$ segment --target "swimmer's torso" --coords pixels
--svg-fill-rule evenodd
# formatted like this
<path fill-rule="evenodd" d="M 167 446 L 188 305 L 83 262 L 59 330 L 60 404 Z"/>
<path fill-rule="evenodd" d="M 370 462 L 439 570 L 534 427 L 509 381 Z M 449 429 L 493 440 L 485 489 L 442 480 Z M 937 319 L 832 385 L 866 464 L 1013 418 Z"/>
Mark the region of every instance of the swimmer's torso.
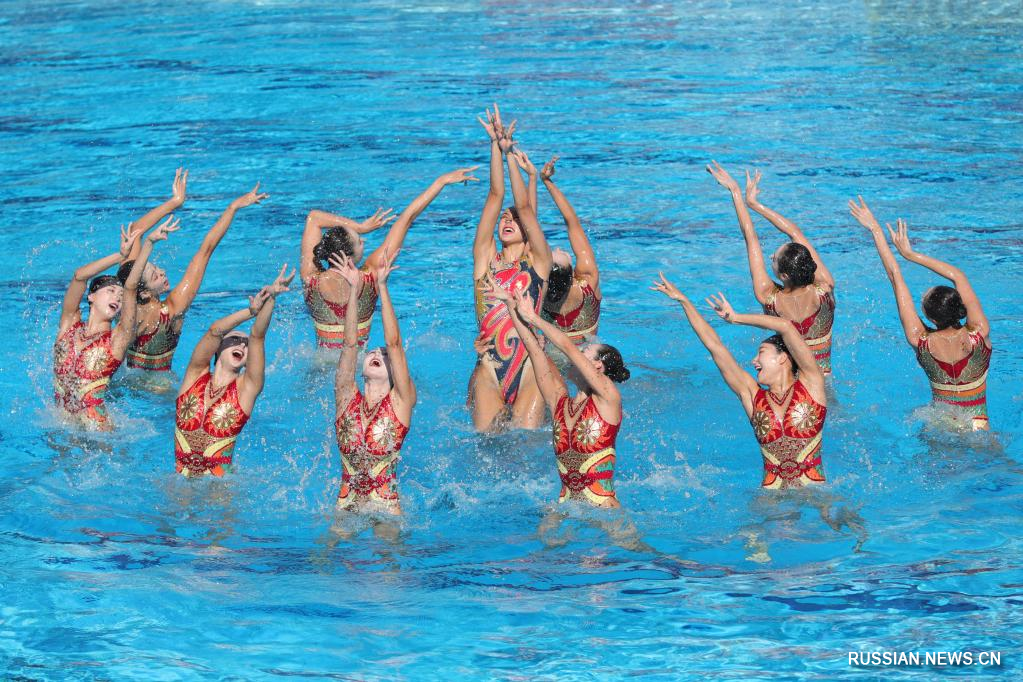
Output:
<path fill-rule="evenodd" d="M 794 326 L 803 338 L 812 352 L 823 373 L 827 375 L 831 373 L 831 360 L 832 330 L 834 319 L 835 302 L 834 293 L 815 283 L 812 287 L 816 294 L 819 305 L 817 310 L 802 320 L 791 320 Z M 775 288 L 769 296 L 763 307 L 765 314 L 781 317 L 777 309 L 777 296 L 782 290 Z"/>
<path fill-rule="evenodd" d="M 347 301 L 341 303 L 325 298 L 321 290 L 325 280 L 331 279 L 325 271 L 314 275 L 304 283 L 304 298 L 315 327 L 317 342 L 320 347 L 341 348 L 344 342 L 344 320 L 347 308 Z M 369 335 L 370 327 L 378 296 L 375 279 L 372 273 L 363 271 L 363 286 L 357 301 L 357 342 L 360 348 L 364 347 Z"/>
<path fill-rule="evenodd" d="M 147 331 L 140 331 L 135 340 L 126 353 L 126 362 L 129 367 L 157 371 L 169 371 L 175 350 L 179 341 L 184 315 L 171 315 L 167 303 L 162 303 L 159 308 L 159 314 L 154 325 L 143 323 L 145 327 L 152 327 Z"/>
<path fill-rule="evenodd" d="M 971 350 L 969 354 L 955 363 L 942 362 L 933 356 L 929 347 L 928 333 L 923 334 L 917 342 L 916 353 L 917 361 L 925 372 L 931 385 L 933 401 L 949 405 L 962 412 L 974 430 L 985 430 L 989 428 L 986 399 L 986 383 L 992 350 L 980 333 L 967 330 Z"/>
<path fill-rule="evenodd" d="M 110 424 L 104 398 L 110 379 L 122 362 L 115 357 L 112 347 L 112 330 L 108 330 L 90 339 L 85 337 L 85 324 L 80 319 L 61 335 L 54 344 L 54 396 L 56 404 L 77 419 L 100 428 L 109 428 Z"/>
<path fill-rule="evenodd" d="M 389 392 L 380 402 L 372 412 L 367 412 L 368 406 L 362 393 L 357 388 L 354 395 L 335 421 L 336 437 L 342 460 L 342 483 L 337 503 L 338 507 L 347 508 L 371 501 L 394 505 L 399 501 L 396 485 L 396 471 L 402 445 L 409 427 L 402 424 L 396 413 Z"/>
<path fill-rule="evenodd" d="M 249 418 L 240 404 L 237 378 L 216 393 L 212 393 L 212 374 L 207 370 L 199 376 L 186 392 L 177 398 L 176 409 L 175 449 L 177 471 L 186 475 L 200 475 L 208 473 L 219 476 L 228 471 L 232 462 L 236 438 Z"/>
<path fill-rule="evenodd" d="M 600 414 L 592 397 L 588 396 L 581 406 L 573 408 L 571 397 L 566 393 L 559 400 L 552 415 L 553 425 L 553 443 L 562 485 L 559 502 L 581 498 L 597 506 L 617 506 L 613 481 L 614 469 L 616 458 L 615 441 L 621 425 L 608 423 Z M 575 423 L 569 424 L 570 417 Z"/>
<path fill-rule="evenodd" d="M 792 394 L 781 421 L 773 410 L 767 390 L 759 388 L 753 400 L 753 409 L 750 421 L 761 447 L 764 469 L 763 487 L 768 488 L 796 487 L 825 480 L 821 468 L 821 452 L 822 433 L 826 417 L 826 407 L 814 400 L 802 382 L 797 379 L 792 387 Z"/>

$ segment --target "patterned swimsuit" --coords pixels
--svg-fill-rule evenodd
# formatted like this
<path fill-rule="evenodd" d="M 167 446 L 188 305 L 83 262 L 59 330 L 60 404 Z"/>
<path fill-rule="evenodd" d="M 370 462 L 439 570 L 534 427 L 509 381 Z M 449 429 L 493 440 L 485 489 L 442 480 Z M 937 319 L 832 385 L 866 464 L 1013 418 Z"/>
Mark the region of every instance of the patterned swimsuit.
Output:
<path fill-rule="evenodd" d="M 932 401 L 953 406 L 971 423 L 973 430 L 985 430 L 989 428 L 986 399 L 986 384 L 992 349 L 978 332 L 968 330 L 968 335 L 972 348 L 970 354 L 955 363 L 942 362 L 932 355 L 928 343 L 928 334 L 923 334 L 918 341 L 916 349 L 917 360 L 931 382 Z"/>
<path fill-rule="evenodd" d="M 816 402 L 802 383 L 797 379 L 793 385 L 791 398 L 781 421 L 771 406 L 767 390 L 759 388 L 753 400 L 753 411 L 750 421 L 761 448 L 764 470 L 763 487 L 772 489 L 802 486 L 809 482 L 822 482 L 826 480 L 820 470 L 822 464 L 821 455 L 822 433 L 826 417 L 826 407 Z"/>
<path fill-rule="evenodd" d="M 396 471 L 402 445 L 409 428 L 398 419 L 389 392 L 372 413 L 366 414 L 366 400 L 357 388 L 355 394 L 337 418 L 335 424 L 336 435 L 343 465 L 342 482 L 337 504 L 340 508 L 349 508 L 369 499 L 394 504 L 399 500 L 396 485 Z"/>
<path fill-rule="evenodd" d="M 206 370 L 185 393 L 177 397 L 176 410 L 175 449 L 177 471 L 187 476 L 199 476 L 207 473 L 219 476 L 230 470 L 236 439 L 249 418 L 240 404 L 237 379 L 233 380 L 217 397 L 210 396 L 208 389 L 213 381 L 210 371 Z"/>
<path fill-rule="evenodd" d="M 564 314 L 551 313 L 545 309 L 542 312 L 543 318 L 559 327 L 573 342 L 576 346 L 580 346 L 597 333 L 600 311 L 601 300 L 587 281 L 578 278 L 575 282 L 581 289 L 583 296 L 582 300 L 577 308 Z"/>
<path fill-rule="evenodd" d="M 310 278 L 304 285 L 304 298 L 313 321 L 319 346 L 334 349 L 342 348 L 344 341 L 344 323 L 348 303 L 341 304 L 325 299 L 319 289 L 318 282 L 322 272 Z M 364 347 L 368 338 L 378 296 L 375 278 L 372 273 L 363 271 L 364 284 L 357 300 L 358 315 L 357 340 L 360 348 Z"/>
<path fill-rule="evenodd" d="M 819 309 L 802 321 L 792 321 L 793 325 L 803 338 L 812 352 L 820 368 L 825 375 L 831 374 L 831 360 L 832 328 L 834 320 L 835 300 L 833 292 L 825 289 L 817 284 L 813 284 L 819 301 Z M 780 317 L 776 308 L 776 299 L 780 289 L 775 288 L 768 298 L 763 307 L 765 314 Z"/>
<path fill-rule="evenodd" d="M 553 443 L 562 485 L 559 502 L 581 497 L 596 506 L 604 506 L 616 499 L 613 482 L 614 469 L 616 458 L 615 442 L 621 424 L 610 424 L 600 415 L 592 396 L 588 396 L 578 411 L 574 413 L 570 397 L 566 394 L 559 399 L 552 416 L 553 424 Z M 567 416 L 577 417 L 574 426 L 569 430 Z"/>
<path fill-rule="evenodd" d="M 103 430 L 111 429 L 104 398 L 111 377 L 122 363 L 112 352 L 112 330 L 106 331 L 89 342 L 84 338 L 85 324 L 80 320 L 59 336 L 54 345 L 54 397 L 56 404 L 68 414 L 85 423 Z M 78 342 L 80 338 L 88 342 L 79 349 Z"/>
<path fill-rule="evenodd" d="M 171 317 L 167 304 L 161 304 L 159 319 L 156 328 L 148 333 L 138 335 L 126 354 L 126 362 L 129 367 L 138 368 L 154 371 L 170 371 L 174 353 L 179 341 L 183 319 L 181 315 Z"/>

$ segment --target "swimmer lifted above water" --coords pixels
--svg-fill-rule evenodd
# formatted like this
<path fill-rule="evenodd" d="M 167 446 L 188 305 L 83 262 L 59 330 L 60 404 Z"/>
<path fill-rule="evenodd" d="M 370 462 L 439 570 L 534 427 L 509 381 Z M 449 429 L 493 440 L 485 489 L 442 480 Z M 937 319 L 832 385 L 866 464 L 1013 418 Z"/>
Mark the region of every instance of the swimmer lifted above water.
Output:
<path fill-rule="evenodd" d="M 355 306 L 364 277 L 350 259 L 342 257 L 331 260 L 337 271 L 347 284 L 349 297 L 345 319 L 345 344 L 337 366 L 335 381 L 336 413 L 335 429 L 343 467 L 341 487 L 337 503 L 337 510 L 356 511 L 375 511 L 392 514 L 401 513 L 396 476 L 401 447 L 410 427 L 412 412 L 417 399 L 415 386 L 410 375 L 397 320 L 387 287 L 388 276 L 395 268 L 396 255 L 383 251 L 372 275 L 379 294 L 386 346 L 369 351 L 362 361 L 364 392 L 359 389 L 354 375 L 359 346 L 353 341 L 357 315 Z"/>
<path fill-rule="evenodd" d="M 797 225 L 759 202 L 760 171 L 756 171 L 752 177 L 747 173 L 745 201 L 735 180 L 716 161 L 706 168 L 722 186 L 729 190 L 746 244 L 754 294 L 763 307 L 765 313 L 789 320 L 796 328 L 815 356 L 820 367 L 826 375 L 831 373 L 832 330 L 835 305 L 833 277 L 809 241 Z M 765 269 L 760 243 L 748 211 L 747 206 L 766 218 L 791 240 L 777 249 L 771 258 L 773 270 L 781 281 L 781 286 L 773 281 Z"/>
<path fill-rule="evenodd" d="M 108 430 L 112 428 L 104 401 L 104 397 L 111 378 L 121 364 L 130 345 L 135 338 L 136 320 L 136 294 L 144 268 L 156 242 L 166 239 L 168 234 L 178 229 L 178 222 L 170 218 L 148 235 L 124 282 L 112 275 L 100 275 L 103 271 L 117 264 L 129 253 L 141 234 L 141 229 L 130 233 L 122 227 L 120 252 L 78 268 L 65 294 L 57 339 L 54 348 L 54 383 L 56 405 L 80 424 L 100 430 Z M 89 317 L 82 321 L 80 305 L 88 281 Z M 112 323 L 120 313 L 120 323 L 112 329 Z"/>
<path fill-rule="evenodd" d="M 200 476 L 206 474 L 221 476 L 230 471 L 236 439 L 252 413 L 255 402 L 264 387 L 265 355 L 265 336 L 272 317 L 276 295 L 287 291 L 295 273 L 286 276 L 286 264 L 274 282 L 250 298 L 248 307 L 214 322 L 198 343 L 190 359 L 176 403 L 175 454 L 177 471 L 187 476 Z M 251 318 L 256 318 L 249 335 L 234 328 Z"/>
<path fill-rule="evenodd" d="M 762 487 L 772 489 L 794 487 L 823 482 L 821 453 L 822 434 L 826 416 L 825 377 L 810 349 L 792 324 L 778 317 L 756 314 L 736 314 L 723 295 L 708 300 L 719 316 L 727 322 L 758 327 L 777 332 L 761 343 L 752 363 L 757 372 L 756 378 L 739 366 L 718 335 L 683 294 L 661 274 L 651 288 L 680 303 L 692 327 L 712 357 L 726 383 L 739 398 L 760 443 L 764 470 Z"/>
<path fill-rule="evenodd" d="M 906 223 L 899 218 L 896 231 L 887 226 L 893 242 L 902 256 L 912 262 L 919 264 L 952 281 L 956 287 L 936 286 L 925 292 L 922 301 L 923 311 L 935 328 L 928 328 L 918 315 L 899 266 L 877 221 L 861 197 L 859 203 L 849 201 L 852 214 L 862 226 L 869 230 L 893 288 L 906 340 L 916 351 L 917 360 L 931 384 L 933 402 L 950 406 L 954 422 L 966 430 L 989 430 L 986 397 L 986 382 L 992 350 L 989 323 L 978 298 L 965 274 L 957 268 L 934 258 L 915 252 L 910 245 Z"/>

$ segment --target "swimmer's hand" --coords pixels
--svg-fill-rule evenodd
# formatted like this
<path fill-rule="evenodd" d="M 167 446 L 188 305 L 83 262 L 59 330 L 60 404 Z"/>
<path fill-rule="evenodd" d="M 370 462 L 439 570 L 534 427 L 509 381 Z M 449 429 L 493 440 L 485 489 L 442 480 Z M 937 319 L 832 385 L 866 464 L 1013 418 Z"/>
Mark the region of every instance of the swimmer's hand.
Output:
<path fill-rule="evenodd" d="M 185 203 L 188 174 L 188 170 L 178 167 L 172 187 L 172 197 L 171 201 L 179 208 Z"/>
<path fill-rule="evenodd" d="M 368 233 L 380 228 L 397 218 L 393 213 L 393 209 L 389 208 L 385 210 L 380 206 L 373 215 L 360 223 L 361 228 L 360 234 Z"/>
<path fill-rule="evenodd" d="M 557 155 L 554 155 L 550 160 L 546 162 L 541 171 L 540 176 L 543 181 L 547 181 L 552 179 L 555 173 L 555 163 L 561 158 Z"/>
<path fill-rule="evenodd" d="M 908 229 L 907 222 L 900 218 L 897 221 L 897 227 L 894 231 L 890 224 L 886 223 L 886 227 L 896 248 L 904 258 L 911 260 L 917 255 L 911 247 L 908 236 Z"/>
<path fill-rule="evenodd" d="M 511 293 L 500 285 L 494 277 L 492 272 L 488 272 L 486 276 L 487 293 L 488 293 L 498 300 L 505 302 L 507 305 L 513 301 L 513 297 Z"/>
<path fill-rule="evenodd" d="M 232 207 L 236 209 L 250 206 L 254 204 L 258 204 L 263 200 L 269 197 L 270 195 L 266 193 L 260 193 L 259 190 L 260 183 L 258 181 L 253 189 L 235 199 L 231 204 Z"/>
<path fill-rule="evenodd" d="M 252 317 L 256 317 L 264 305 L 271 297 L 270 287 L 264 287 L 254 295 L 249 297 L 249 304 L 248 311 Z"/>
<path fill-rule="evenodd" d="M 492 113 L 489 108 L 485 111 L 486 120 L 477 115 L 477 119 L 484 128 L 492 142 L 497 142 L 503 132 L 503 128 L 501 127 L 499 111 L 496 102 L 493 110 L 497 113 Z"/>
<path fill-rule="evenodd" d="M 176 231 L 180 228 L 180 220 L 171 215 L 160 225 L 146 237 L 152 243 L 168 239 L 169 233 Z"/>
<path fill-rule="evenodd" d="M 297 272 L 293 269 L 290 275 L 286 274 L 288 265 L 284 263 L 280 272 L 274 282 L 263 290 L 268 291 L 270 296 L 276 296 L 281 293 L 290 291 L 289 285 Z"/>
<path fill-rule="evenodd" d="M 139 237 L 144 231 L 143 229 L 134 229 L 132 223 L 129 223 L 126 229 L 122 224 L 120 231 L 120 245 L 119 252 L 122 260 L 128 258 L 135 243 Z"/>
<path fill-rule="evenodd" d="M 735 193 L 739 192 L 739 187 L 737 182 L 731 177 L 727 171 L 720 166 L 717 162 L 712 160 L 711 164 L 705 168 L 717 181 L 721 185 L 726 188 L 731 192 Z"/>
<path fill-rule="evenodd" d="M 688 298 L 673 284 L 666 279 L 662 272 L 659 272 L 660 281 L 655 280 L 650 288 L 651 290 L 661 292 L 673 300 L 683 303 L 688 302 Z"/>
<path fill-rule="evenodd" d="M 344 254 L 331 254 L 328 259 L 332 266 L 330 269 L 339 273 L 344 280 L 356 291 L 360 291 L 363 283 L 363 276 L 350 257 Z"/>
<path fill-rule="evenodd" d="M 759 188 L 758 184 L 762 177 L 760 170 L 755 170 L 753 176 L 747 169 L 746 174 L 746 181 L 745 198 L 748 206 L 753 207 L 759 205 L 758 197 L 759 193 Z"/>
<path fill-rule="evenodd" d="M 476 166 L 458 169 L 449 172 L 442 175 L 438 178 L 445 185 L 455 184 L 460 182 L 466 185 L 469 181 L 478 182 L 480 179 L 471 174 L 480 167 L 477 164 Z"/>
<path fill-rule="evenodd" d="M 522 289 L 515 289 L 514 296 L 515 301 L 514 306 L 515 312 L 522 320 L 528 324 L 535 325 L 539 320 L 532 298 Z"/>
<path fill-rule="evenodd" d="M 857 204 L 855 200 L 850 200 L 848 203 L 851 213 L 862 226 L 873 232 L 881 229 L 879 224 L 872 212 L 866 204 L 862 197 L 858 195 L 857 198 L 861 204 Z"/>
<path fill-rule="evenodd" d="M 516 159 L 520 167 L 526 172 L 529 177 L 535 177 L 537 174 L 537 170 L 534 164 L 529 159 L 526 153 L 520 149 L 516 149 L 512 153 Z"/>
<path fill-rule="evenodd" d="M 375 279 L 378 285 L 384 285 L 386 282 L 390 273 L 399 268 L 395 263 L 397 258 L 400 253 L 400 248 L 392 255 L 387 248 L 384 248 L 374 272 Z"/>
<path fill-rule="evenodd" d="M 473 342 L 474 349 L 477 355 L 481 358 L 494 349 L 495 341 L 493 336 L 487 337 L 486 332 L 482 332 Z"/>
<path fill-rule="evenodd" d="M 727 300 L 723 293 L 719 292 L 716 296 L 712 296 L 706 300 L 712 309 L 724 320 L 730 323 L 734 323 L 736 315 L 731 305 Z"/>

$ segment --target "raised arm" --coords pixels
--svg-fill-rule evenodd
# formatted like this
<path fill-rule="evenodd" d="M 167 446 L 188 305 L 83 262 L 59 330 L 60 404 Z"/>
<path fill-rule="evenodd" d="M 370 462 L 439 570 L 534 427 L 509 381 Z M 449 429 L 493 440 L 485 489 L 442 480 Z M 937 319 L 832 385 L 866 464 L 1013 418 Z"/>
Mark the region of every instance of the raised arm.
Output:
<path fill-rule="evenodd" d="M 245 370 L 240 383 L 240 397 L 246 410 L 250 413 L 256 399 L 263 389 L 265 380 L 265 339 L 272 316 L 277 295 L 290 290 L 289 286 L 296 273 L 287 274 L 287 264 L 285 264 L 274 282 L 263 289 L 253 302 L 260 304 L 249 336 L 248 353 Z"/>
<path fill-rule="evenodd" d="M 661 292 L 681 305 L 690 324 L 700 340 L 710 353 L 714 362 L 726 383 L 740 400 L 747 415 L 752 415 L 753 399 L 759 387 L 754 377 L 742 369 L 720 339 L 719 335 L 700 314 L 690 300 L 665 278 L 663 273 L 659 273 L 660 280 L 653 283 L 652 290 Z"/>
<path fill-rule="evenodd" d="M 474 266 L 474 282 L 483 276 L 496 253 L 496 246 L 494 238 L 494 227 L 500 215 L 504 197 L 504 179 L 503 156 L 499 141 L 504 132 L 500 119 L 499 109 L 495 103 L 493 113 L 488 109 L 486 113 L 487 120 L 477 117 L 487 132 L 490 140 L 490 184 L 486 201 L 478 224 L 473 248 Z"/>
<path fill-rule="evenodd" d="M 515 155 L 509 154 L 507 158 L 510 182 L 517 212 L 528 242 L 533 267 L 544 281 L 548 278 L 552 264 L 552 253 L 542 229 L 537 219 L 535 211 L 529 202 L 529 197 L 518 168 L 518 163 Z"/>
<path fill-rule="evenodd" d="M 331 258 L 332 269 L 336 269 L 349 285 L 349 291 L 344 322 L 344 336 L 343 349 L 338 361 L 335 373 L 335 397 L 337 410 L 344 409 L 356 391 L 355 373 L 358 350 L 357 331 L 358 299 L 364 280 L 362 275 L 351 259 L 343 255 Z"/>
<path fill-rule="evenodd" d="M 989 337 L 990 326 L 980 302 L 967 277 L 961 270 L 941 260 L 915 252 L 912 248 L 908 236 L 908 228 L 905 220 L 897 219 L 897 230 L 892 230 L 891 225 L 886 225 L 896 247 L 904 258 L 927 268 L 943 277 L 952 281 L 962 300 L 967 312 L 967 324 L 981 334 L 985 339 Z"/>
<path fill-rule="evenodd" d="M 136 321 L 137 305 L 137 293 L 143 271 L 156 242 L 167 239 L 168 234 L 180 228 L 180 221 L 172 218 L 168 218 L 142 240 L 144 243 L 123 285 L 122 306 L 120 312 L 120 322 L 113 330 L 111 348 L 115 357 L 123 358 L 129 345 L 135 340 L 137 329 Z"/>
<path fill-rule="evenodd" d="M 61 316 L 59 323 L 59 334 L 63 333 L 80 318 L 81 311 L 80 306 L 89 281 L 93 277 L 112 267 L 129 256 L 143 230 L 122 227 L 120 234 L 120 245 L 119 252 L 107 256 L 82 266 L 75 271 L 66 291 L 62 304 Z"/>
<path fill-rule="evenodd" d="M 528 192 L 530 203 L 533 209 L 534 213 L 538 213 L 538 194 L 537 171 L 536 167 L 529 159 L 527 154 L 519 148 L 513 152 L 521 169 L 526 173 L 528 180 Z"/>
<path fill-rule="evenodd" d="M 392 215 L 392 209 L 378 208 L 374 214 L 361 223 L 343 216 L 315 209 L 309 212 L 303 234 L 301 245 L 301 255 L 299 272 L 303 282 L 308 281 L 317 271 L 316 261 L 314 253 L 316 245 L 322 240 L 322 231 L 335 227 L 346 227 L 360 234 L 367 234 L 395 220 L 396 216 Z"/>
<path fill-rule="evenodd" d="M 398 253 L 391 254 L 386 252 L 381 255 L 379 264 L 374 272 L 380 300 L 384 334 L 394 391 L 399 402 L 410 411 L 417 401 L 416 389 L 411 377 L 396 315 L 389 293 L 387 282 L 389 274 L 398 267 L 393 265 Z"/>
<path fill-rule="evenodd" d="M 181 207 L 186 202 L 188 169 L 177 168 L 172 187 L 172 197 L 158 206 L 152 209 L 142 217 L 132 223 L 129 228 L 133 231 L 137 230 L 144 233 L 153 227 L 162 219 Z M 124 256 L 124 260 L 137 258 L 142 245 L 141 240 L 134 244 L 130 252 Z"/>
<path fill-rule="evenodd" d="M 193 257 L 180 281 L 169 294 L 166 300 L 171 316 L 184 313 L 190 306 L 197 294 L 204 276 L 206 268 L 214 251 L 228 230 L 238 209 L 259 203 L 270 195 L 259 192 L 259 183 L 257 182 L 253 190 L 233 200 L 204 238 L 197 252 Z"/>
<path fill-rule="evenodd" d="M 708 172 L 724 187 L 729 190 L 747 249 L 747 255 L 755 297 L 762 305 L 767 301 L 775 286 L 764 264 L 764 259 L 759 240 L 738 184 L 717 162 L 713 161 L 707 168 Z"/>
<path fill-rule="evenodd" d="M 212 359 L 216 353 L 224 336 L 241 324 L 256 316 L 269 294 L 264 290 L 249 298 L 249 306 L 219 319 L 212 324 L 200 339 L 192 353 L 183 379 L 181 391 L 187 390 L 204 370 L 208 370 Z"/>
<path fill-rule="evenodd" d="M 443 188 L 451 184 L 480 180 L 471 174 L 478 166 L 455 170 L 441 175 L 421 194 L 405 208 L 391 227 L 383 243 L 365 260 L 364 267 L 373 272 L 379 265 L 384 253 L 397 254 L 400 250 L 409 229 L 415 220 L 439 194 Z"/>
<path fill-rule="evenodd" d="M 888 244 L 887 239 L 873 214 L 862 198 L 858 197 L 860 204 L 853 200 L 849 201 L 850 211 L 860 224 L 869 231 L 893 289 L 901 322 L 907 342 L 915 348 L 926 329 L 916 310 L 912 296 L 901 273 L 901 269 Z"/>
<path fill-rule="evenodd" d="M 576 275 L 586 280 L 599 297 L 599 271 L 591 244 L 585 231 L 582 227 L 577 215 L 569 201 L 553 181 L 555 164 L 559 157 L 555 156 L 542 167 L 541 176 L 547 189 L 562 215 L 566 226 L 569 239 L 576 260 L 575 271 Z"/>
<path fill-rule="evenodd" d="M 798 243 L 807 248 L 817 266 L 815 281 L 831 290 L 835 286 L 833 277 L 808 239 L 797 225 L 777 212 L 765 206 L 759 202 L 759 182 L 762 175 L 758 169 L 751 178 L 749 171 L 746 172 L 746 202 L 749 208 L 760 214 L 794 242 Z"/>

